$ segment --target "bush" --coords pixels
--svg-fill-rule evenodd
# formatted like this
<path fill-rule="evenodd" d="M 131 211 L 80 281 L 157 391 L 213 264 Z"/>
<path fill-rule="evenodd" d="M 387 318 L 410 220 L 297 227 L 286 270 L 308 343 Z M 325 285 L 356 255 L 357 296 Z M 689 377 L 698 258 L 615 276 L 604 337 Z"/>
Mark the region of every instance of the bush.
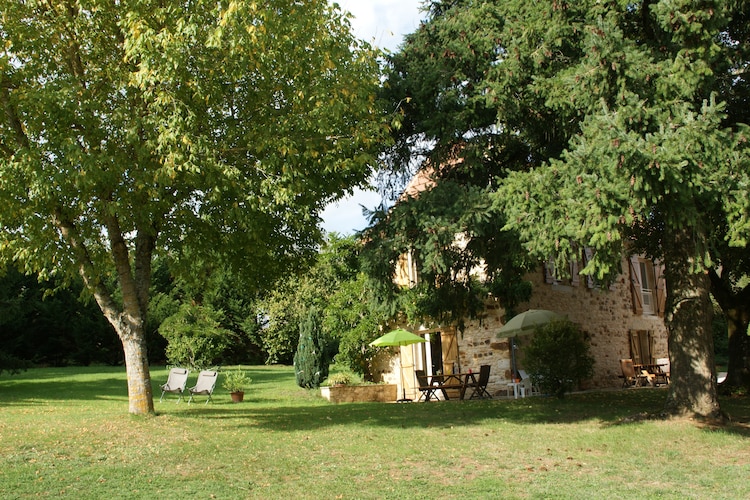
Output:
<path fill-rule="evenodd" d="M 330 375 L 327 379 L 325 385 L 331 386 L 344 385 L 352 385 L 355 381 L 353 376 L 351 373 L 343 372 L 339 372 Z"/>
<path fill-rule="evenodd" d="M 539 386 L 544 393 L 551 394 L 563 399 L 565 393 L 573 390 L 584 380 L 593 376 L 594 359 L 589 353 L 589 343 L 579 328 L 568 320 L 552 322 L 538 329 L 532 337 L 528 346 L 524 349 L 525 357 L 525 366 L 528 370 L 534 384 Z"/>
<path fill-rule="evenodd" d="M 169 363 L 180 366 L 185 366 L 195 370 L 203 369 L 216 364 L 222 353 L 231 343 L 234 333 L 220 327 L 222 313 L 209 307 L 191 304 L 183 304 L 176 313 L 164 320 L 158 331 L 167 341 L 166 353 Z"/>
<path fill-rule="evenodd" d="M 300 325 L 300 336 L 297 350 L 294 357 L 294 364 L 297 384 L 304 388 L 318 388 L 323 380 L 327 377 L 330 361 L 326 355 L 325 343 L 321 332 L 319 314 L 316 309 L 310 309 Z"/>

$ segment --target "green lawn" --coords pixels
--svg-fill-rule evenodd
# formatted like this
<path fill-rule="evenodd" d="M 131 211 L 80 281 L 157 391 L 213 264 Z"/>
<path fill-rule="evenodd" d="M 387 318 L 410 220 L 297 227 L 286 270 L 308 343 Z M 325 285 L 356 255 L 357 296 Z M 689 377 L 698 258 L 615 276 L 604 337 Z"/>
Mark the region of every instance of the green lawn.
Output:
<path fill-rule="evenodd" d="M 476 498 L 750 498 L 750 399 L 722 399 L 723 407 L 736 421 L 720 430 L 685 422 L 669 422 L 628 418 L 642 413 L 659 411 L 664 398 L 664 389 L 637 389 L 572 395 L 563 401 L 547 398 L 407 404 L 330 404 L 311 391 L 297 388 L 290 367 L 250 367 L 252 384 L 243 403 L 233 404 L 225 390 L 218 388 L 210 405 L 158 402 L 158 385 L 166 379 L 166 368 L 152 368 L 158 416 L 150 418 L 128 416 L 124 368 L 93 367 L 30 370 L 20 375 L 0 375 L 0 498 L 62 497 L 99 499 L 106 498 L 307 498 L 316 499 L 423 498 L 427 499 Z"/>

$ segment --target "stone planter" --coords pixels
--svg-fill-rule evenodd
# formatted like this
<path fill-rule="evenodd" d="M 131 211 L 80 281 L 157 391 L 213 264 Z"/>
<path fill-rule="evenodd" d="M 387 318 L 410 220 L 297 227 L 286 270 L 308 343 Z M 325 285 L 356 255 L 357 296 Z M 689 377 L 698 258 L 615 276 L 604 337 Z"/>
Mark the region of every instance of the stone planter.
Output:
<path fill-rule="evenodd" d="M 324 398 L 333 403 L 348 402 L 392 402 L 397 400 L 397 385 L 393 384 L 377 384 L 378 385 L 344 386 L 325 386 L 321 387 L 321 394 Z"/>

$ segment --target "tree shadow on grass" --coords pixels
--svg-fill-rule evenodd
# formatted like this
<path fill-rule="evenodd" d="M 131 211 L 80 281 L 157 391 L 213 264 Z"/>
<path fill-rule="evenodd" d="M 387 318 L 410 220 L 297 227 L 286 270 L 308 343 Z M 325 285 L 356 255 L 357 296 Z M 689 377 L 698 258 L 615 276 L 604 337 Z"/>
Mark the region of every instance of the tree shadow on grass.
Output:
<path fill-rule="evenodd" d="M 82 401 L 122 399 L 127 402 L 127 385 L 120 376 L 111 378 L 100 378 L 94 381 L 74 381 L 68 382 L 53 380 L 26 381 L 14 384 L 12 388 L 3 390 L 0 394 L 0 406 L 15 406 L 27 404 L 37 404 L 39 400 L 56 401 Z"/>
<path fill-rule="evenodd" d="M 656 391 L 633 393 L 626 391 L 578 394 L 561 400 L 551 398 L 531 398 L 515 400 L 459 401 L 400 404 L 378 403 L 349 403 L 293 406 L 274 406 L 272 401 L 252 400 L 236 405 L 223 404 L 195 407 L 171 414 L 175 417 L 189 419 L 226 419 L 238 427 L 256 428 L 290 432 L 311 430 L 340 425 L 361 425 L 366 427 L 417 428 L 447 428 L 476 425 L 483 422 L 498 421 L 514 425 L 563 424 L 591 421 L 593 425 L 637 425 L 637 421 L 628 419 L 631 415 L 642 413 L 657 413 L 663 406 L 665 393 Z M 738 422 L 724 427 L 730 431 L 748 438 L 747 427 Z M 750 408 L 750 403 L 746 402 L 739 406 L 747 412 Z"/>
<path fill-rule="evenodd" d="M 123 399 L 127 402 L 128 392 L 125 367 L 99 366 L 80 367 L 38 368 L 12 375 L 5 373 L 0 376 L 0 406 L 35 404 L 40 400 L 61 401 L 88 401 L 102 399 Z M 294 375 L 285 372 L 284 367 L 252 367 L 249 371 L 254 385 L 263 386 L 267 384 L 279 385 L 294 380 Z M 150 371 L 152 391 L 156 403 L 161 395 L 161 385 L 167 382 L 168 372 L 166 367 L 152 366 Z M 197 372 L 191 372 L 188 381 L 186 389 L 193 386 L 197 379 Z M 164 402 L 176 401 L 177 395 L 167 394 Z M 187 389 L 182 399 L 187 399 L 189 395 Z M 221 386 L 221 371 L 217 385 Z"/>

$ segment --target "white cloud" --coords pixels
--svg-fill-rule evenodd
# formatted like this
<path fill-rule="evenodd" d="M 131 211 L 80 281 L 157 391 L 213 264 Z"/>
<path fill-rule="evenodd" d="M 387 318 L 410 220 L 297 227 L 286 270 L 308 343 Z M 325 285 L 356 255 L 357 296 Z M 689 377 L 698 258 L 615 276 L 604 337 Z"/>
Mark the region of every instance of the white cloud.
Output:
<path fill-rule="evenodd" d="M 342 9 L 351 13 L 355 17 L 351 20 L 353 33 L 358 37 L 379 47 L 394 51 L 402 41 L 404 35 L 415 31 L 419 24 L 422 14 L 419 10 L 423 0 L 342 0 L 338 2 Z"/>

